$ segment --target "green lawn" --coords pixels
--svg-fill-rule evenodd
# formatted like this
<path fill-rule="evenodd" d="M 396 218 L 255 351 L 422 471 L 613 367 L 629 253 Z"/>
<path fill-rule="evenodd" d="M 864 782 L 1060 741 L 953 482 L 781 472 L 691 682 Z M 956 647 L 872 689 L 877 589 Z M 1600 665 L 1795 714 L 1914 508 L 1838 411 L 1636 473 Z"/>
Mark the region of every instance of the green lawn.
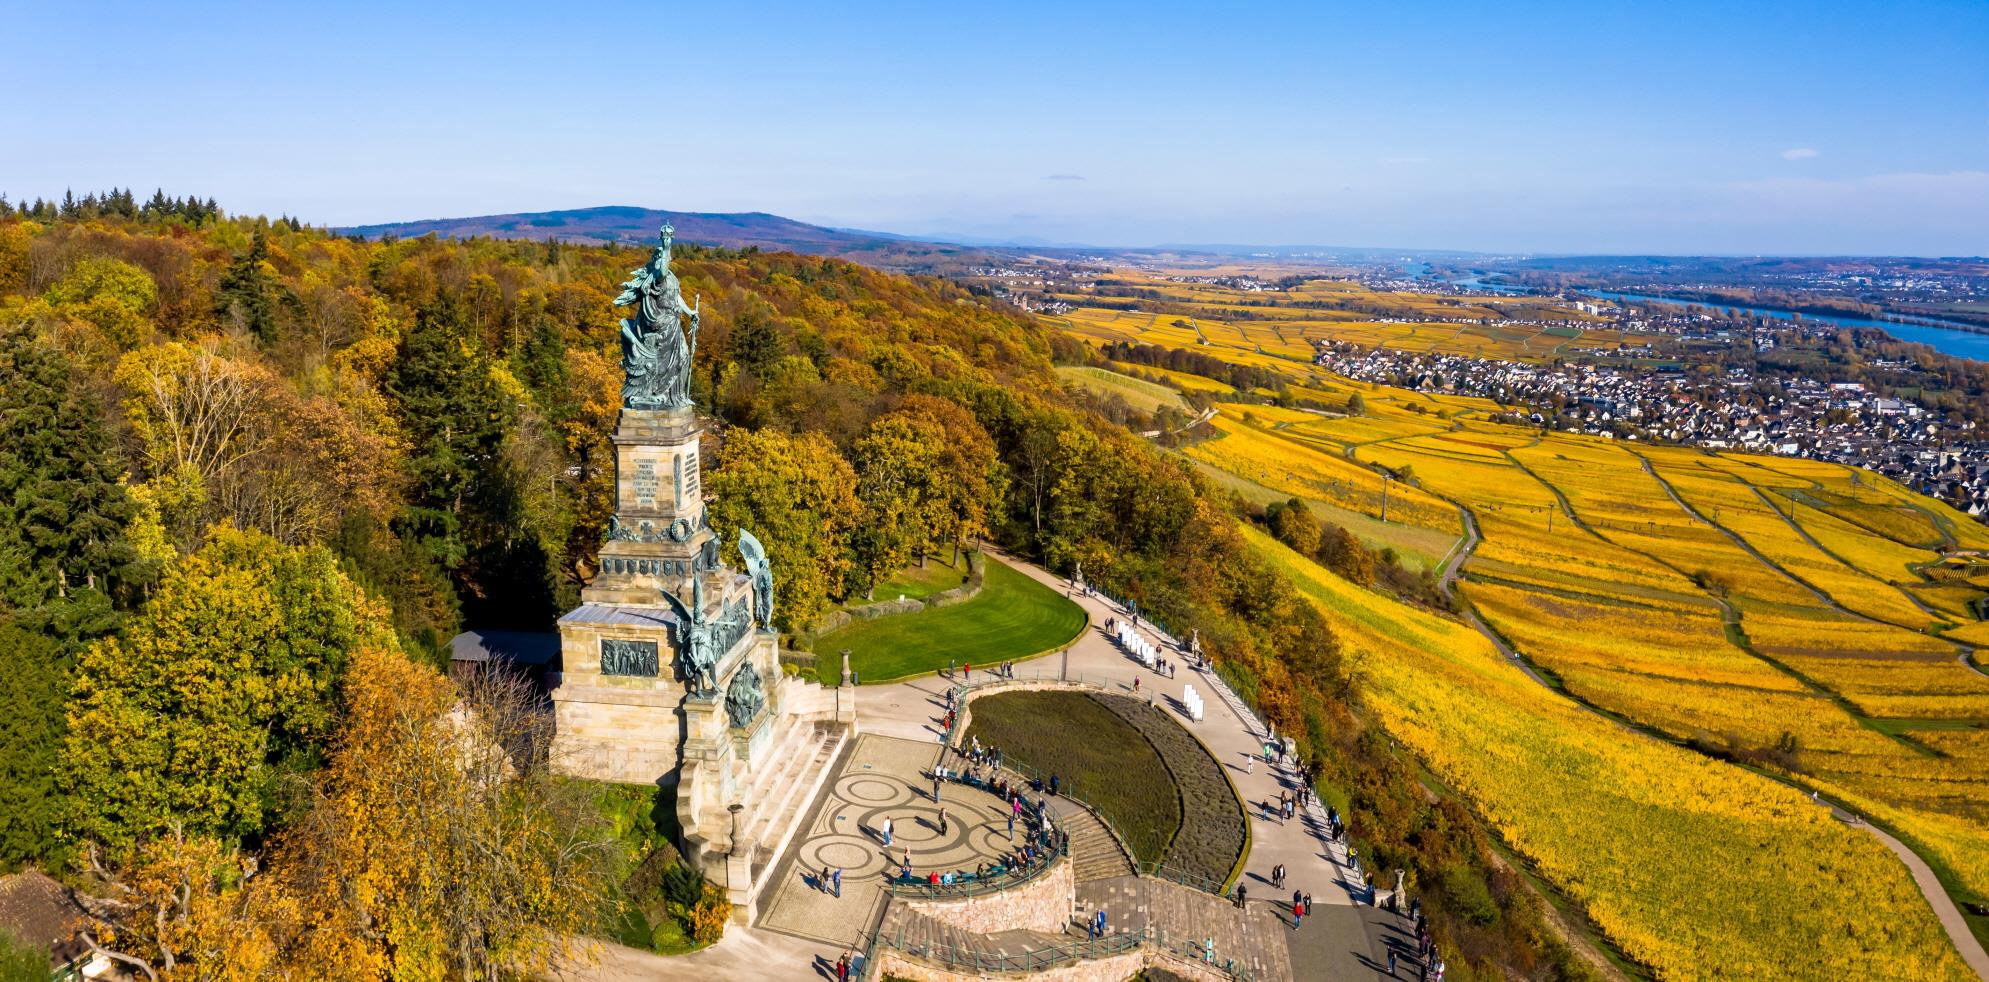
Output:
<path fill-rule="evenodd" d="M 988 559 L 982 591 L 968 601 L 946 607 L 859 621 L 816 639 L 813 650 L 831 659 L 843 649 L 851 650 L 851 666 L 864 683 L 879 683 L 943 670 L 950 662 L 986 666 L 1005 660 L 1025 658 L 1060 648 L 1078 637 L 1087 623 L 1084 611 L 1058 593 L 999 561 Z"/>
<path fill-rule="evenodd" d="M 1074 691 L 1021 691 L 989 694 L 973 701 L 967 737 L 978 737 L 983 745 L 1000 747 L 1007 760 L 1021 763 L 1043 775 L 1057 774 L 1071 792 L 1098 809 L 1123 837 L 1139 862 L 1158 862 L 1179 830 L 1183 820 L 1181 798 L 1165 762 L 1149 740 L 1136 727 L 1088 694 Z"/>

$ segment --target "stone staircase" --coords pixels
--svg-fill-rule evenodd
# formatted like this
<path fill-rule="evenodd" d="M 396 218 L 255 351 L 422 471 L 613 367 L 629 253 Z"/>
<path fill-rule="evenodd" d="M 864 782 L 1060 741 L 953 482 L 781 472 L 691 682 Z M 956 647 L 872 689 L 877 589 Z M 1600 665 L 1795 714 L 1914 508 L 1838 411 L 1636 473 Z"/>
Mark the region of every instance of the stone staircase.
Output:
<path fill-rule="evenodd" d="M 1060 800 L 1054 805 L 1057 819 L 1070 835 L 1070 856 L 1075 880 L 1080 883 L 1132 874 L 1135 868 L 1117 837 L 1089 810 L 1065 800 Z"/>
<path fill-rule="evenodd" d="M 756 885 L 776 863 L 798 830 L 819 790 L 837 769 L 837 761 L 850 745 L 850 726 L 840 722 L 798 720 L 768 756 L 769 765 L 760 769 L 740 799 L 746 806 L 740 826 L 740 840 L 753 846 L 752 873 Z"/>
<path fill-rule="evenodd" d="M 880 939 L 901 952 L 941 964 L 966 965 L 998 971 L 1005 966 L 1013 972 L 1025 964 L 1040 964 L 1055 958 L 1054 952 L 1082 940 L 1084 936 L 1074 928 L 1063 934 L 1018 930 L 981 934 L 955 927 L 913 910 L 906 903 L 889 903 L 879 933 Z"/>
<path fill-rule="evenodd" d="M 1277 907 L 1266 901 L 1252 901 L 1246 911 L 1223 899 L 1173 882 L 1152 877 L 1126 876 L 1077 883 L 1077 911 L 1082 918 L 1101 908 L 1107 912 L 1108 924 L 1113 930 L 1138 931 L 1149 928 L 1155 945 L 1177 952 L 1200 952 L 1203 940 L 1212 938 L 1218 967 L 1233 961 L 1246 969 L 1255 982 L 1286 982 L 1295 978 L 1285 935 L 1290 929 Z"/>

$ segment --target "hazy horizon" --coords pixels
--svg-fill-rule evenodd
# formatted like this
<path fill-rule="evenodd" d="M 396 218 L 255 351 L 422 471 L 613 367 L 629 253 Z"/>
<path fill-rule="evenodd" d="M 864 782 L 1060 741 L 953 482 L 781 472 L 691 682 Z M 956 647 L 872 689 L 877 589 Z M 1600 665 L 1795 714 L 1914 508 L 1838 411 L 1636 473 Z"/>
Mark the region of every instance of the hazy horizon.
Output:
<path fill-rule="evenodd" d="M 215 4 L 173 10 L 86 4 L 29 8 L 9 19 L 21 38 L 0 74 L 23 99 L 13 125 L 34 138 L 0 147 L 0 190 L 18 199 L 120 187 L 216 197 L 226 207 L 340 226 L 621 204 L 705 212 L 763 211 L 811 223 L 936 238 L 1030 240 L 1114 247 L 1223 243 L 1496 253 L 1953 256 L 1989 254 L 1989 30 L 1989 4 L 1920 0 L 1873 11 L 1852 3 L 1668 4 L 1629 10 L 1533 1 L 1482 13 L 1422 5 L 1274 4 L 1216 14 L 1199 7 L 783 8 L 771 13 L 601 4 L 544 9 L 495 3 L 452 14 L 369 4 L 300 12 Z"/>

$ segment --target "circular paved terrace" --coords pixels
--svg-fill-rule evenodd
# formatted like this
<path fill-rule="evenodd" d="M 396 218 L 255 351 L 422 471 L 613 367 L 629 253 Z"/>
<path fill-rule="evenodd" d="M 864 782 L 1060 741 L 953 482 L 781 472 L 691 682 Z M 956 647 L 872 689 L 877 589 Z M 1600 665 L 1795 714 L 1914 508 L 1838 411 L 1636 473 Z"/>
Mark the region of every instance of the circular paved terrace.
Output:
<path fill-rule="evenodd" d="M 855 942 L 868 927 L 872 912 L 881 900 L 887 876 L 898 873 L 908 854 L 913 874 L 972 872 L 982 863 L 1001 864 L 1025 838 L 1025 820 L 1018 820 L 1011 842 L 1008 819 L 1011 807 L 990 792 L 952 782 L 941 783 L 941 801 L 934 803 L 929 770 L 938 759 L 938 744 L 867 734 L 859 737 L 843 769 L 827 787 L 792 850 L 792 859 L 762 911 L 760 926 L 839 944 Z M 824 867 L 842 869 L 842 897 L 834 897 L 820 881 Z M 884 845 L 882 828 L 887 817 L 892 823 L 891 844 Z M 945 808 L 947 831 L 939 831 L 939 812 Z"/>

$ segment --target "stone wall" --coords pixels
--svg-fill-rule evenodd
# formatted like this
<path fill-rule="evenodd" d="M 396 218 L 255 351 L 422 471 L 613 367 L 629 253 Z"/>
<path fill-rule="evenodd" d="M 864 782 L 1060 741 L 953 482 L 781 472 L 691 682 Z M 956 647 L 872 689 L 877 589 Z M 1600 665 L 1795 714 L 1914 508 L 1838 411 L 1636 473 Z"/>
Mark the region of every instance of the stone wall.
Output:
<path fill-rule="evenodd" d="M 822 615 L 808 625 L 806 633 L 817 636 L 835 631 L 859 619 L 870 619 L 950 606 L 964 602 L 978 594 L 983 585 L 986 559 L 975 553 L 965 553 L 970 570 L 967 580 L 963 585 L 919 599 L 897 599 L 830 611 Z"/>
<path fill-rule="evenodd" d="M 1061 933 L 1070 921 L 1075 905 L 1074 864 L 1067 856 L 1054 861 L 1052 867 L 1020 885 L 986 894 L 958 899 L 901 899 L 908 908 L 942 923 L 973 933 L 986 934 L 1019 929 L 1053 933 Z"/>
<path fill-rule="evenodd" d="M 944 968 L 881 946 L 864 977 L 871 981 L 891 976 L 922 982 L 970 982 L 998 978 L 1024 978 L 1046 982 L 1123 982 L 1149 967 L 1163 969 L 1179 977 L 1200 982 L 1230 982 L 1228 976 L 1200 962 L 1143 945 L 1138 948 L 1109 956 L 1027 973 L 974 972 Z"/>

